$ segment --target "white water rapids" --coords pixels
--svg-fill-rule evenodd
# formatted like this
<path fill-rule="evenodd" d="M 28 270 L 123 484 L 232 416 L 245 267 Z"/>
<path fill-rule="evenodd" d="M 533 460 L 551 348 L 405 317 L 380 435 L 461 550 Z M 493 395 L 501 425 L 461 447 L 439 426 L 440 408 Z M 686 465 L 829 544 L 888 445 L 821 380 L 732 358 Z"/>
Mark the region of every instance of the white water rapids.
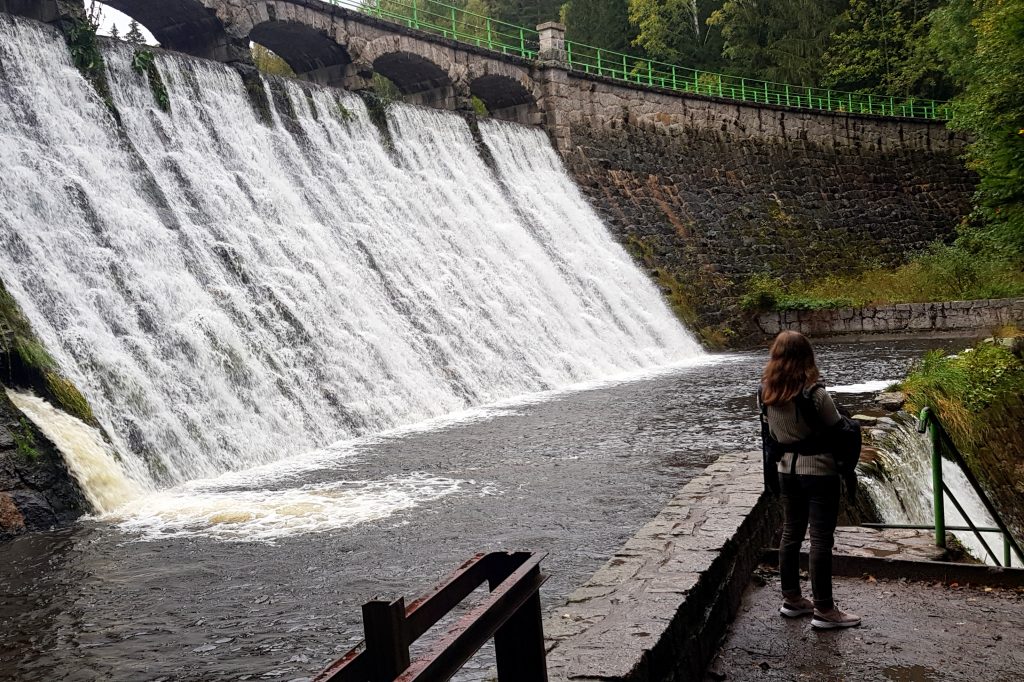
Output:
<path fill-rule="evenodd" d="M 399 105 L 388 110 L 395 150 L 389 152 L 359 97 L 293 82 L 283 84 L 287 97 L 272 103 L 275 125 L 261 123 L 237 73 L 222 65 L 161 53 L 156 60 L 170 94 L 172 113 L 159 111 L 145 76 L 133 72 L 131 47 L 120 45 L 103 48 L 115 104 L 124 122 L 122 131 L 72 63 L 61 37 L 49 27 L 0 15 L 0 277 L 62 369 L 89 400 L 133 486 L 153 490 L 273 462 L 330 444 L 517 396 L 693 359 L 701 351 L 580 194 L 542 131 L 500 122 L 481 122 L 482 136 L 496 163 L 494 171 L 483 161 L 466 122 L 459 115 Z M 430 482 L 431 490 L 459 484 Z"/>
<path fill-rule="evenodd" d="M 896 427 L 878 449 L 877 469 L 882 476 L 864 475 L 861 479 L 873 500 L 883 523 L 932 525 L 934 521 L 931 451 L 927 436 L 917 432 L 912 419 L 901 415 Z M 996 524 L 961 469 L 955 462 L 942 459 L 942 477 L 976 527 L 995 528 Z M 983 545 L 971 531 L 951 531 L 960 543 L 976 558 L 990 564 L 996 564 Z M 968 526 L 964 516 L 959 513 L 948 495 L 944 495 L 945 525 L 950 526 Z M 982 537 L 1002 563 L 1004 556 L 1003 536 L 997 532 L 981 532 Z M 1012 555 L 1012 566 L 1022 565 L 1017 557 Z"/>

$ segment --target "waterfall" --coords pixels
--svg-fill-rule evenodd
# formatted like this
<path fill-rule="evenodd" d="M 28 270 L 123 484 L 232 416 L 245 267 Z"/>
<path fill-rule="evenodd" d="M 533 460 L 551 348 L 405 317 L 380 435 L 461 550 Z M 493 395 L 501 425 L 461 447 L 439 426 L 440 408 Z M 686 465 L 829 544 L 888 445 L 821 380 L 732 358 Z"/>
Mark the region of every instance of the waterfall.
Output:
<path fill-rule="evenodd" d="M 876 464 L 864 471 L 861 480 L 874 502 L 883 523 L 932 525 L 934 519 L 931 450 L 927 435 L 916 432 L 916 423 L 911 416 L 900 414 L 897 418 L 897 425 L 879 446 Z M 954 462 L 943 459 L 942 466 L 943 479 L 976 526 L 989 528 L 997 526 L 959 466 Z M 969 531 L 952 531 L 954 536 L 973 556 L 988 563 L 994 563 L 974 534 Z M 966 521 L 951 502 L 949 496 L 944 495 L 945 522 L 947 526 L 967 526 Z M 1003 540 L 1000 533 L 983 532 L 983 537 L 1002 562 Z M 1020 564 L 1014 556 L 1013 565 Z"/>
<path fill-rule="evenodd" d="M 120 126 L 72 64 L 61 36 L 49 27 L 0 14 L 0 277 L 62 369 L 87 397 L 132 485 L 157 488 L 276 461 L 326 444 L 521 395 L 691 359 L 702 352 L 572 183 L 545 136 L 538 130 L 493 121 L 480 127 L 494 164 L 485 163 L 466 120 L 455 114 L 396 104 L 388 110 L 389 142 L 375 126 L 361 99 L 346 93 L 291 81 L 275 81 L 270 126 L 260 120 L 236 71 L 219 64 L 158 52 L 157 63 L 170 95 L 171 113 L 158 109 L 146 77 L 131 69 L 132 47 L 122 43 L 103 47 Z"/>

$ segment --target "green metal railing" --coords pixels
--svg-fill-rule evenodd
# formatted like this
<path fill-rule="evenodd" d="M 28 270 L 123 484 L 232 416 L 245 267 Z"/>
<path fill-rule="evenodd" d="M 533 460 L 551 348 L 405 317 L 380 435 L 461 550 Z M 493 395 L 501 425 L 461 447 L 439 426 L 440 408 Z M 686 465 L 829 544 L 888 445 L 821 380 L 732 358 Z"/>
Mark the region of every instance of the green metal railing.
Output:
<path fill-rule="evenodd" d="M 945 120 L 953 116 L 948 103 L 934 100 L 856 93 L 777 83 L 703 71 L 641 58 L 572 41 L 565 41 L 565 57 L 568 69 L 643 86 L 746 102 L 826 111 Z M 538 58 L 540 37 L 538 31 L 487 17 L 436 0 L 325 0 L 330 3 L 460 42 L 531 60 Z"/>
<path fill-rule="evenodd" d="M 932 410 L 926 407 L 921 410 L 918 423 L 918 432 L 929 434 L 933 483 L 933 498 L 934 526 L 904 524 L 862 524 L 866 526 L 882 528 L 912 528 L 934 530 L 936 546 L 946 547 L 946 530 L 971 531 L 996 565 L 1006 567 L 1011 566 L 1011 553 L 1016 554 L 1019 564 L 1024 566 L 1024 554 L 983 490 L 954 443 Z M 942 463 L 944 453 L 957 464 L 972 487 L 988 513 L 996 523 L 996 527 L 979 527 L 974 523 L 943 479 Z M 945 522 L 945 500 L 947 496 L 968 526 L 947 526 Z M 1001 533 L 1003 541 L 1003 550 L 1001 560 L 981 533 L 996 532 Z"/>
<path fill-rule="evenodd" d="M 829 111 L 897 117 L 911 117 L 946 120 L 952 117 L 949 103 L 930 100 L 856 93 L 777 83 L 697 70 L 636 57 L 566 40 L 566 55 L 570 69 L 650 87 L 655 87 L 681 92 L 755 103 Z"/>
<path fill-rule="evenodd" d="M 522 27 L 478 14 L 450 5 L 432 0 L 325 0 L 330 3 L 450 39 L 490 50 L 531 60 L 537 58 L 539 47 L 539 33 L 535 30 Z"/>

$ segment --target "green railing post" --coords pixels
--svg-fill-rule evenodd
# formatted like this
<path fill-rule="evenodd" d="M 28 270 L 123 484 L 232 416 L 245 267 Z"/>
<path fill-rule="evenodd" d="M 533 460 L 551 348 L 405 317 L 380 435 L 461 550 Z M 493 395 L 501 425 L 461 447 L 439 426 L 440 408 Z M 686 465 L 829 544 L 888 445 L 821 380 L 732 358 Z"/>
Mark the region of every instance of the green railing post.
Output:
<path fill-rule="evenodd" d="M 412 5 L 413 13 L 412 18 L 413 28 L 419 28 L 418 21 L 418 15 L 417 0 L 412 0 Z"/>
<path fill-rule="evenodd" d="M 493 49 L 492 31 L 491 24 L 491 20 L 488 16 L 486 19 L 486 28 L 488 48 Z"/>
<path fill-rule="evenodd" d="M 566 46 L 567 62 L 571 69 L 573 64 L 572 53 L 572 41 L 566 41 L 565 46 Z"/>
<path fill-rule="evenodd" d="M 450 10 L 452 34 L 454 40 L 457 36 L 456 10 L 454 6 Z"/>
<path fill-rule="evenodd" d="M 628 81 L 627 58 L 627 57 L 624 53 L 622 56 L 623 80 Z"/>
<path fill-rule="evenodd" d="M 653 66 L 651 61 L 647 61 L 648 69 L 648 84 L 653 86 Z"/>
<path fill-rule="evenodd" d="M 946 537 L 944 511 L 944 500 L 942 462 L 939 433 L 930 408 L 923 407 L 919 416 L 919 430 L 927 429 L 931 448 L 931 457 L 933 488 L 933 504 L 935 539 L 936 546 L 946 548 Z"/>
<path fill-rule="evenodd" d="M 671 69 L 672 85 L 672 89 L 674 90 L 678 89 L 677 84 L 676 65 L 672 65 Z"/>
<path fill-rule="evenodd" d="M 741 88 L 741 94 L 740 99 L 744 101 L 746 101 L 747 100 L 745 87 L 745 79 L 741 78 L 740 82 Z"/>
<path fill-rule="evenodd" d="M 520 56 L 526 58 L 525 37 L 523 28 L 519 28 L 520 46 Z"/>
<path fill-rule="evenodd" d="M 602 75 L 602 69 L 601 50 L 599 47 L 597 50 L 597 54 L 596 58 L 598 74 L 599 76 Z"/>
<path fill-rule="evenodd" d="M 381 17 L 381 0 L 376 0 L 375 5 L 376 13 L 378 17 Z"/>

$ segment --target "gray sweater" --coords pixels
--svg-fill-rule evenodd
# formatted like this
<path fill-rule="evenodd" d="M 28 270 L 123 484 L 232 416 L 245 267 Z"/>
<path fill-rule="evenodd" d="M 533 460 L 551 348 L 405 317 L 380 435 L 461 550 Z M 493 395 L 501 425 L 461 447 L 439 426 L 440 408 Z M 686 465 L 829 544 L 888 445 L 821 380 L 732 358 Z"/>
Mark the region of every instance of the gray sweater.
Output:
<path fill-rule="evenodd" d="M 794 443 L 812 435 L 812 428 L 800 415 L 793 400 L 782 404 L 767 407 L 767 418 L 770 432 L 775 440 L 781 444 Z M 795 473 L 801 475 L 837 475 L 838 473 L 833 457 L 827 453 L 815 455 L 801 455 L 796 458 Z M 813 402 L 824 423 L 830 426 L 840 421 L 840 416 L 831 397 L 823 387 L 813 393 Z M 794 453 L 786 453 L 779 462 L 778 469 L 780 473 L 792 473 Z"/>

